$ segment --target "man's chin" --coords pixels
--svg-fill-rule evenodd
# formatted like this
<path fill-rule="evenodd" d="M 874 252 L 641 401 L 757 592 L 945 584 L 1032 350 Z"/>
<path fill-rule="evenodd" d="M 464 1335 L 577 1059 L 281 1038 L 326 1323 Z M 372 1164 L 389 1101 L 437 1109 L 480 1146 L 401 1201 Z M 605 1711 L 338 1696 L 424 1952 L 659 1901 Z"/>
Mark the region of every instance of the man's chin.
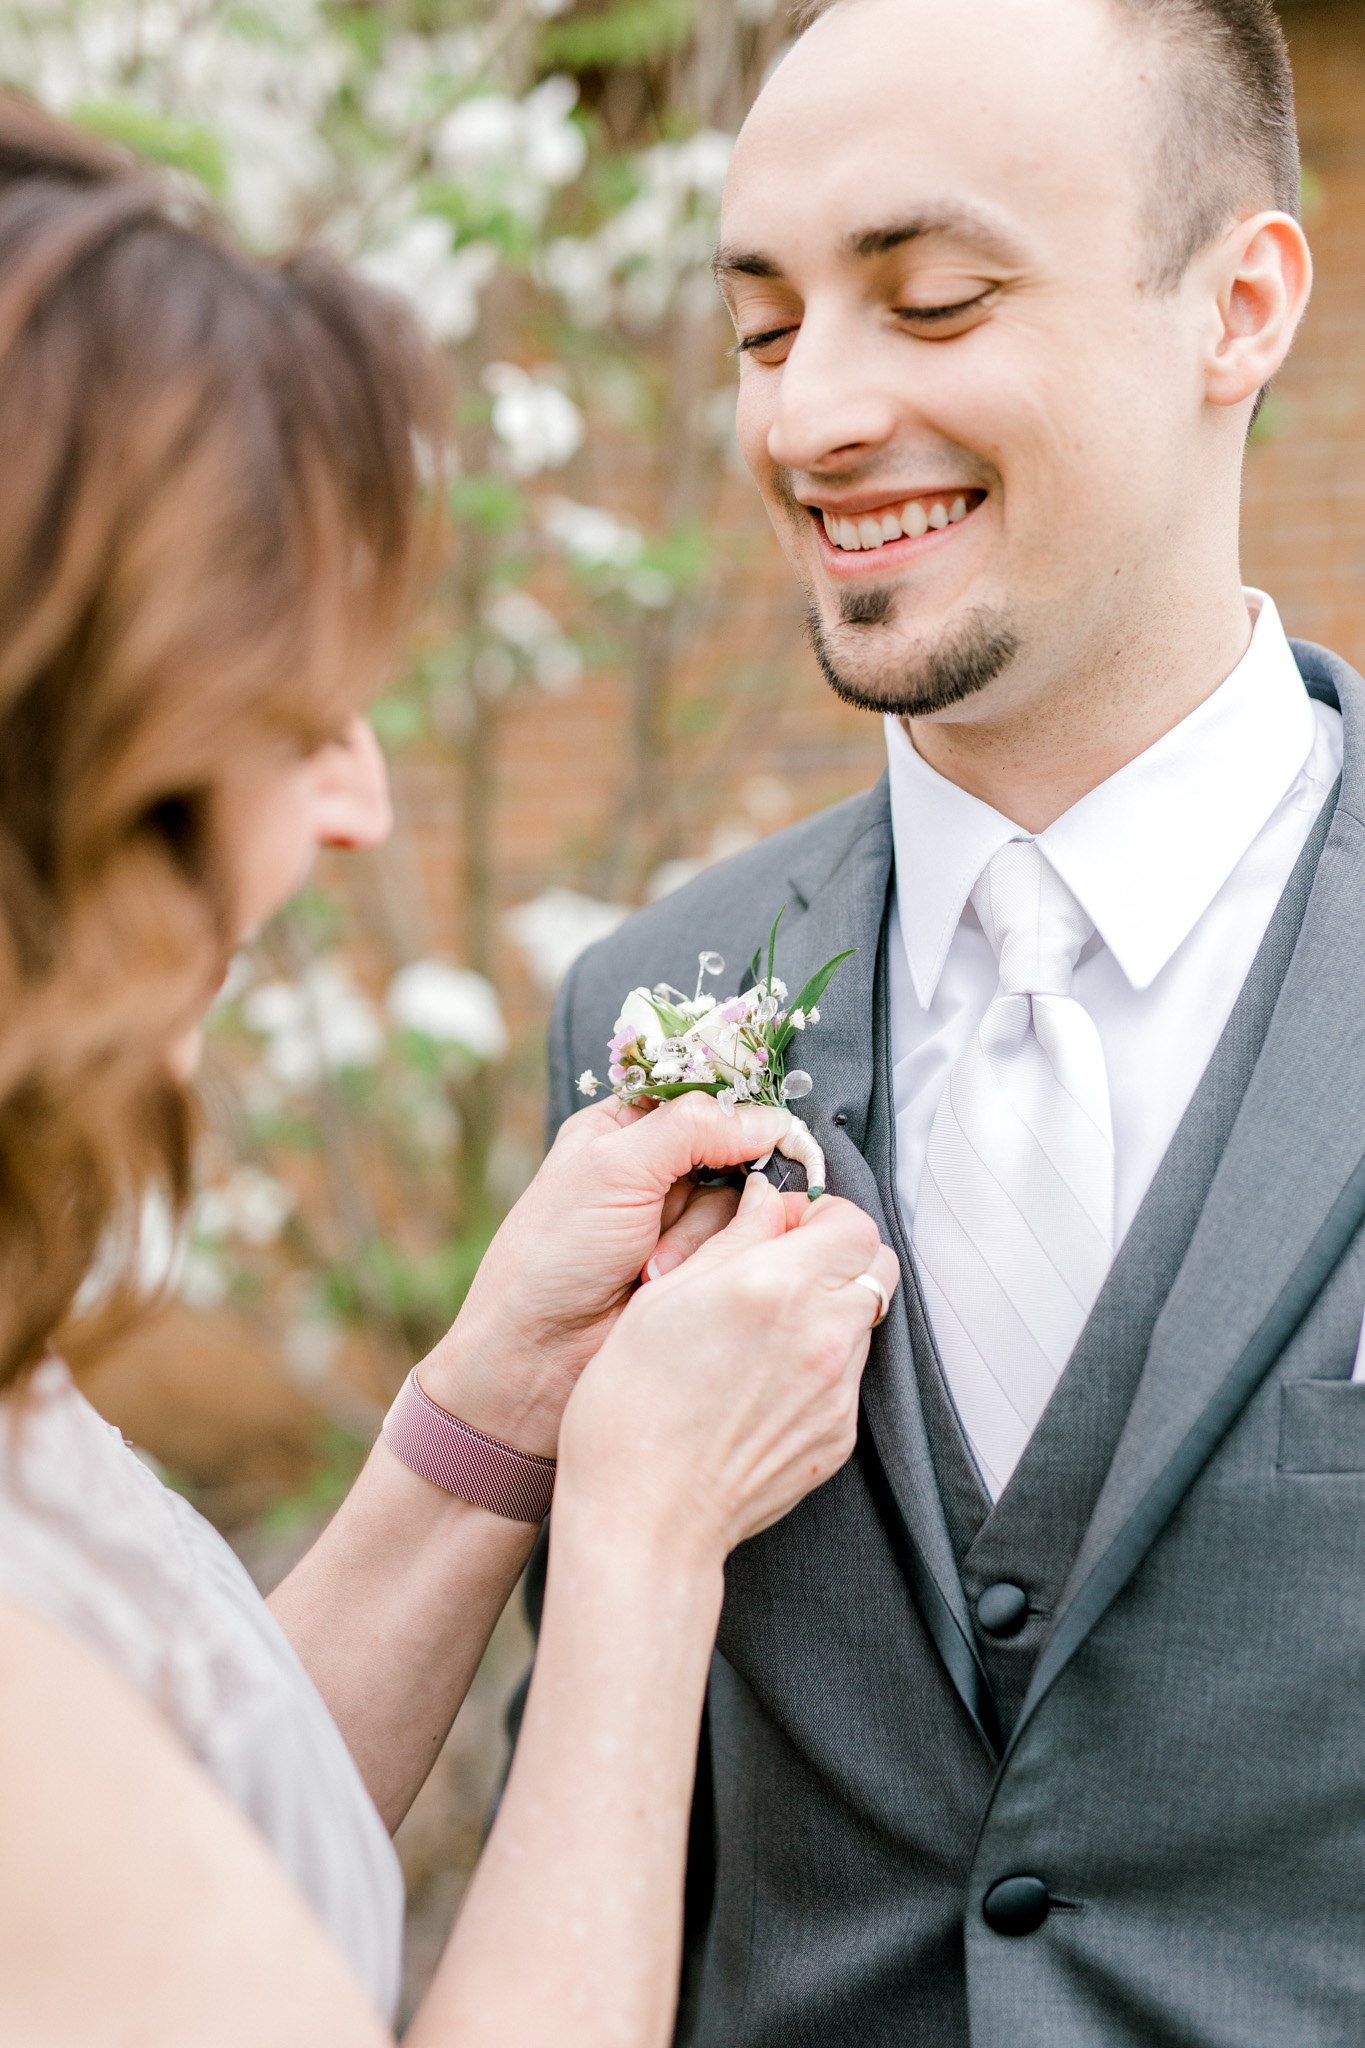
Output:
<path fill-rule="evenodd" d="M 900 640 L 890 619 L 895 604 L 891 592 L 868 590 L 842 600 L 838 622 L 828 623 L 812 603 L 806 615 L 806 631 L 827 683 L 840 699 L 860 709 L 903 717 L 926 717 L 971 698 L 990 685 L 1019 656 L 1021 638 L 1004 613 L 983 607 L 965 614 L 935 639 Z"/>

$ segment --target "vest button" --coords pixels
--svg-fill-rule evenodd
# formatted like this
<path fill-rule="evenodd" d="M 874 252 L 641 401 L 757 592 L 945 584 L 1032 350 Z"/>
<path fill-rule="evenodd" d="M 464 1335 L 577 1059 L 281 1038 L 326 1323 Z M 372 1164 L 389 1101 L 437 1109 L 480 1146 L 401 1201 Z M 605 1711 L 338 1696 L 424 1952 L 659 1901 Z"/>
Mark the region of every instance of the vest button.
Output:
<path fill-rule="evenodd" d="M 1049 1916 L 1051 1905 L 1046 1884 L 1036 1876 L 1020 1874 L 1001 1879 L 987 1891 L 982 1903 L 982 1913 L 987 1925 L 998 1934 L 1009 1937 L 1025 1936 L 1039 1929 Z"/>
<path fill-rule="evenodd" d="M 983 1631 L 992 1636 L 1006 1638 L 1016 1635 L 1024 1626 L 1028 1617 L 1028 1597 L 1023 1588 L 1008 1582 L 1000 1582 L 987 1587 L 979 1596 L 976 1606 L 977 1620 Z"/>

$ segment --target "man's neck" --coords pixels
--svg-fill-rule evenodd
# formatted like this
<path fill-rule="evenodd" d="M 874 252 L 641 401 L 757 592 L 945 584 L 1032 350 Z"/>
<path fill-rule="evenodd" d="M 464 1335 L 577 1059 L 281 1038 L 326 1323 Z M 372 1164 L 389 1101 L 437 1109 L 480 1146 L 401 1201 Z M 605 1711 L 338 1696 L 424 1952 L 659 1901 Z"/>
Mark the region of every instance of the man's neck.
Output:
<path fill-rule="evenodd" d="M 990 691 L 936 718 L 903 720 L 916 751 L 940 774 L 1031 833 L 1041 833 L 1079 800 L 1157 742 L 1217 690 L 1246 654 L 1252 630 L 1240 584 L 1223 590 L 1216 605 L 1204 599 L 1186 615 L 1152 615 L 1125 646 L 1092 651 L 1045 676 L 1007 674 Z"/>

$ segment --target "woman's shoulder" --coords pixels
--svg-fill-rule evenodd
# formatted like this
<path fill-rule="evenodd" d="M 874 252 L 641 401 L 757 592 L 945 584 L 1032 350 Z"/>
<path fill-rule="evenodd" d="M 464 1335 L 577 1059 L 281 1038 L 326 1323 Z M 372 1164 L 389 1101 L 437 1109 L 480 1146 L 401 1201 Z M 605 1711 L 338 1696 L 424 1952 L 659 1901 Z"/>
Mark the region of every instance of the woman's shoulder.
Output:
<path fill-rule="evenodd" d="M 0 1595 L 55 1625 L 115 1668 L 165 1720 L 241 1812 L 257 1822 L 382 2009 L 393 2010 L 398 1981 L 403 1886 L 392 1845 L 327 1708 L 240 1561 L 220 1533 L 160 1479 L 86 1399 L 61 1361 L 48 1361 L 18 1396 L 0 1397 Z"/>
<path fill-rule="evenodd" d="M 145 1691 L 153 1685 L 153 1672 L 172 1637 L 183 1641 L 187 1622 L 204 1618 L 195 1591 L 200 1569 L 198 1533 L 178 1501 L 79 1391 L 62 1361 L 49 1359 L 18 1392 L 0 1399 L 0 1591 L 73 1631 L 114 1661 Z"/>
<path fill-rule="evenodd" d="M 112 2031 L 163 2048 L 188 2040 L 377 2048 L 386 2037 L 259 1838 L 188 1758 L 158 1717 L 105 1661 L 0 1592 L 0 2040 L 37 2042 L 107 2039 Z"/>

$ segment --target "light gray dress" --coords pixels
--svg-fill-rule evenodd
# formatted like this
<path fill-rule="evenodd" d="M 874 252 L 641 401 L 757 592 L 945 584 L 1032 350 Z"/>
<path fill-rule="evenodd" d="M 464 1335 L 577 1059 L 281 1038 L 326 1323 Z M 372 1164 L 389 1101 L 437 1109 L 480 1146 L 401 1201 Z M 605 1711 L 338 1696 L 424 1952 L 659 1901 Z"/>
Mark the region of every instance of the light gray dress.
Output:
<path fill-rule="evenodd" d="M 40 1369 L 24 1397 L 0 1399 L 0 1593 L 70 1632 L 112 1664 L 161 1713 L 235 1806 L 257 1826 L 385 2018 L 393 2019 L 400 1991 L 404 1885 L 393 1845 L 329 1711 L 235 1553 L 189 1503 L 164 1486 L 76 1389 L 64 1364 L 52 1360 Z"/>

